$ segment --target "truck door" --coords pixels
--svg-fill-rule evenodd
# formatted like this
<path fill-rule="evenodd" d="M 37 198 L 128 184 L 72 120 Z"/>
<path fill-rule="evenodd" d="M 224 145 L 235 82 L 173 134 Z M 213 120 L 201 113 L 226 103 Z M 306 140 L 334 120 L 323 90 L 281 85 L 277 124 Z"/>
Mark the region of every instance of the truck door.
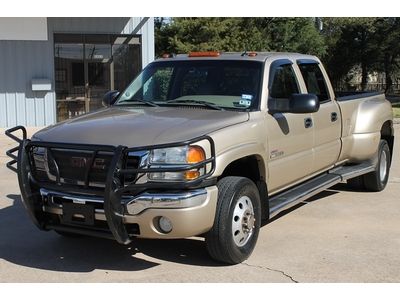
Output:
<path fill-rule="evenodd" d="M 314 156 L 312 167 L 312 172 L 314 173 L 332 167 L 337 161 L 339 156 L 341 145 L 341 115 L 338 104 L 334 100 L 333 94 L 329 92 L 329 89 L 323 71 L 319 62 L 315 60 L 308 60 L 298 60 L 297 63 L 300 69 L 308 93 L 315 94 L 318 98 L 320 102 L 320 108 L 318 112 L 312 114 L 312 117 L 314 125 L 314 144 L 313 148 Z"/>
<path fill-rule="evenodd" d="M 268 113 L 267 118 L 268 150 L 269 163 L 268 161 L 269 174 L 268 187 L 270 193 L 278 190 L 283 187 L 300 180 L 310 174 L 313 157 L 312 149 L 313 145 L 313 128 L 311 120 L 311 114 L 273 113 L 275 114 Z M 293 62 L 287 59 L 280 59 L 275 61 L 271 64 L 268 88 L 269 88 L 268 99 L 269 106 L 273 101 L 275 105 L 284 104 L 292 94 L 300 93 L 300 87 L 293 66 Z"/>

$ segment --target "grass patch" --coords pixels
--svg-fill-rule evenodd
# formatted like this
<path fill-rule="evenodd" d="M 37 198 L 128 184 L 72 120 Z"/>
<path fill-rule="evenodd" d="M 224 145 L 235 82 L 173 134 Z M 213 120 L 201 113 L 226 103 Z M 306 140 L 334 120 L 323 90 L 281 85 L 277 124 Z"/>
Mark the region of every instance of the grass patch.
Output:
<path fill-rule="evenodd" d="M 395 118 L 400 118 L 400 103 L 394 103 L 392 104 L 393 110 L 394 119 Z"/>

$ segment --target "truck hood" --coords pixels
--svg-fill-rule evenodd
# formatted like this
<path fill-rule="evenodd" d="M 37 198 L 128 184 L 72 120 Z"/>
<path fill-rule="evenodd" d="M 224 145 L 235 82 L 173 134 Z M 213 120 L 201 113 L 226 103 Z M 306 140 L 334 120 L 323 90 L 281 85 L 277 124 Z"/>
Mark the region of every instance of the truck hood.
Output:
<path fill-rule="evenodd" d="M 248 112 L 219 111 L 200 108 L 166 107 L 137 108 L 129 107 L 113 107 L 100 110 L 50 126 L 36 133 L 31 140 L 66 143 L 91 144 L 135 147 L 175 142 L 179 142 L 204 135 L 222 128 L 247 121 L 250 118 Z"/>

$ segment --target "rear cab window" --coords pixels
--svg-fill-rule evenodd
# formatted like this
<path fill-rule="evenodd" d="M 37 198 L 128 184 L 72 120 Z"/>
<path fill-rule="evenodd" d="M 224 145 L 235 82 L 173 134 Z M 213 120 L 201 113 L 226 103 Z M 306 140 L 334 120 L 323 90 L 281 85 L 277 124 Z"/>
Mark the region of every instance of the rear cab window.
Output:
<path fill-rule="evenodd" d="M 299 60 L 297 63 L 301 72 L 304 81 L 307 89 L 308 93 L 313 94 L 317 96 L 320 103 L 328 102 L 331 100 L 329 94 L 326 82 L 320 67 L 316 61 L 312 61 L 304 60 L 306 61 Z"/>

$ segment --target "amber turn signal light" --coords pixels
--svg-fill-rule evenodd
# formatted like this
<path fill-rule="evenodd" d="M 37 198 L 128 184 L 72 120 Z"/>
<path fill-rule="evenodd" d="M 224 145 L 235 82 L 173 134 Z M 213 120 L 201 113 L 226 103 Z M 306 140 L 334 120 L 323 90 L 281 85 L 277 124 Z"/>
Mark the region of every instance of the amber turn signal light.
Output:
<path fill-rule="evenodd" d="M 187 153 L 187 163 L 193 164 L 198 163 L 205 160 L 205 153 L 203 149 L 199 146 L 190 146 Z"/>
<path fill-rule="evenodd" d="M 200 172 L 196 170 L 192 170 L 190 171 L 186 171 L 184 175 L 185 179 L 188 180 L 192 180 L 196 179 L 200 176 Z"/>
<path fill-rule="evenodd" d="M 199 146 L 190 146 L 187 153 L 187 163 L 191 164 L 195 164 L 205 160 L 205 153 L 203 149 Z M 192 180 L 196 179 L 201 175 L 199 170 L 189 170 L 191 171 L 186 171 L 184 174 L 185 179 L 188 180 Z"/>

